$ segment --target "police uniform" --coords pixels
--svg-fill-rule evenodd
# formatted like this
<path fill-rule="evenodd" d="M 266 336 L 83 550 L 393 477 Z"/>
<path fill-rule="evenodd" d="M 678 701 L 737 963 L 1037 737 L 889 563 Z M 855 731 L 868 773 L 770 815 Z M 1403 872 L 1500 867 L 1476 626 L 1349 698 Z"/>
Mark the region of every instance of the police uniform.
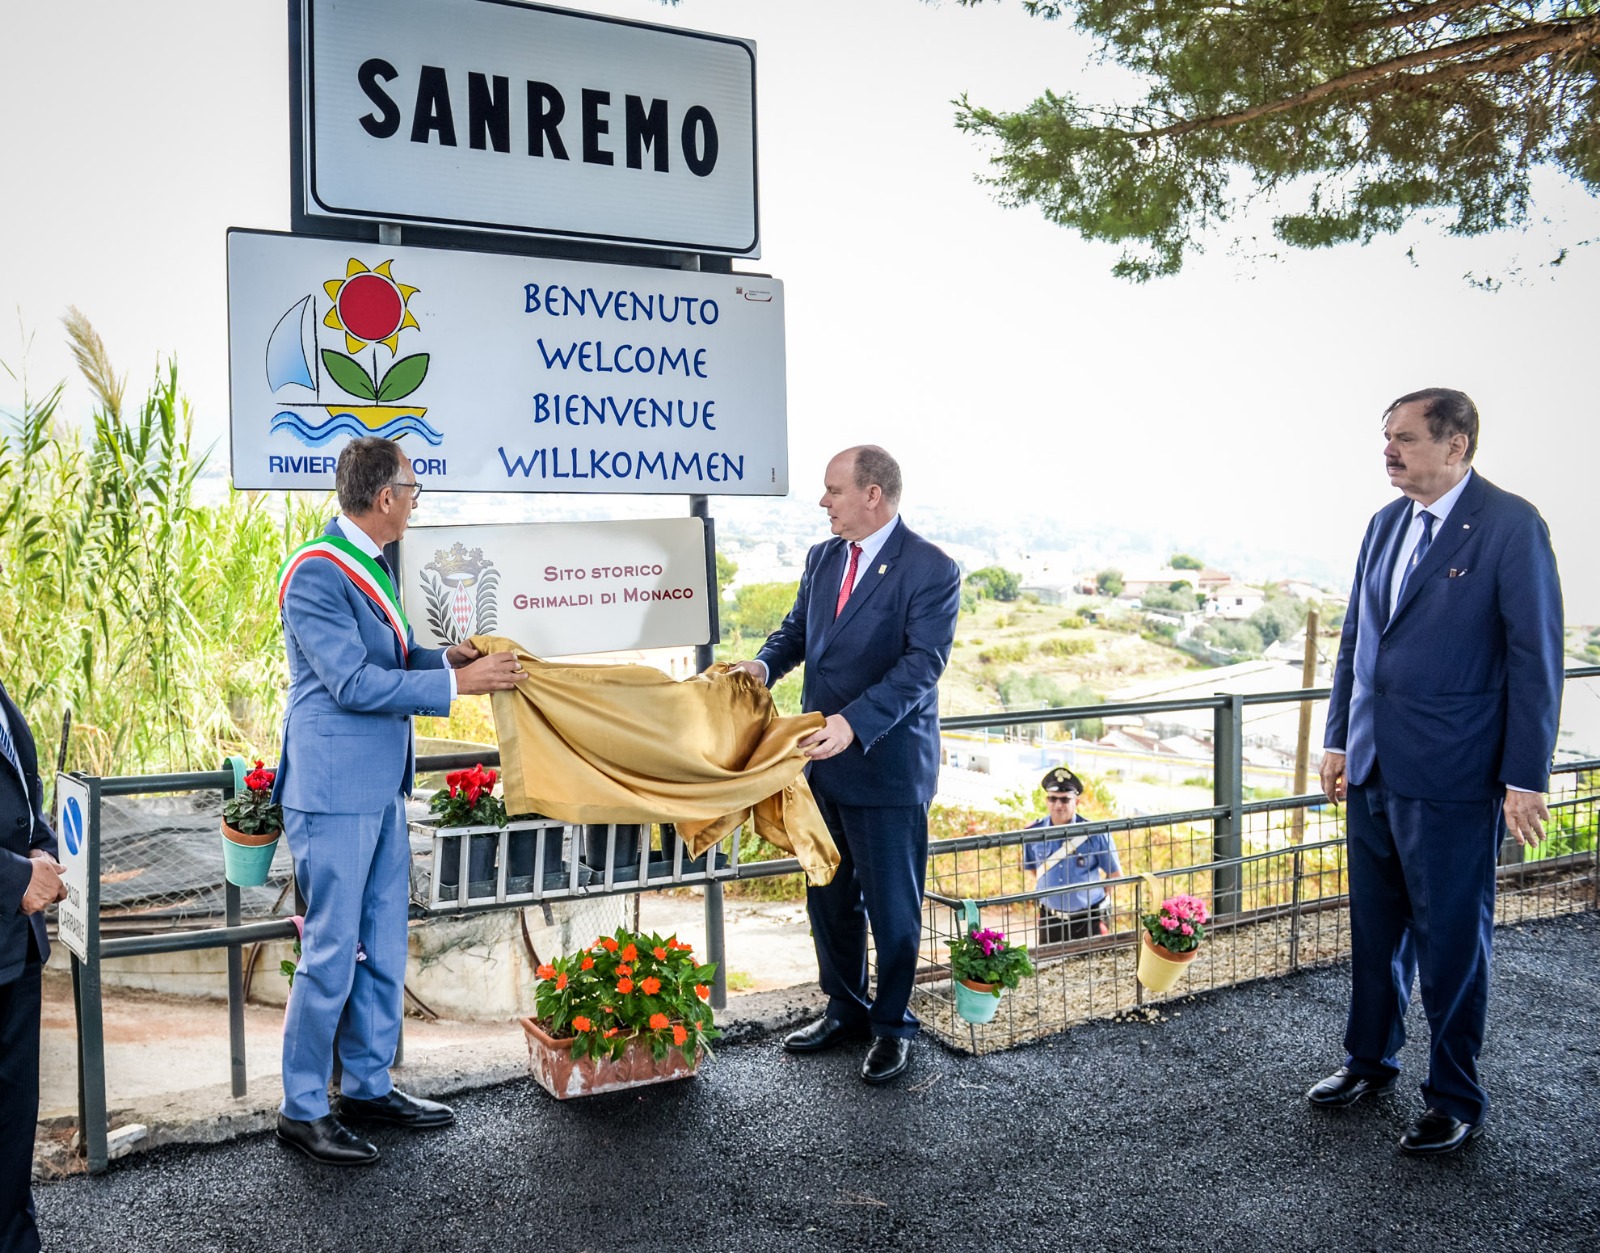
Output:
<path fill-rule="evenodd" d="M 1037 887 L 1065 889 L 1040 899 L 1037 942 L 1046 944 L 1098 936 L 1104 932 L 1106 891 L 1098 885 L 1102 875 L 1119 878 L 1122 872 L 1114 842 L 1108 833 L 1100 832 L 1086 835 L 1067 835 L 1024 845 L 1023 867 L 1038 874 Z M 1082 793 L 1084 787 L 1076 775 L 1062 766 L 1047 772 L 1041 785 L 1047 794 Z M 1048 817 L 1031 824 L 1028 830 L 1054 825 Z M 1084 817 L 1076 814 L 1070 825 L 1088 825 Z"/>

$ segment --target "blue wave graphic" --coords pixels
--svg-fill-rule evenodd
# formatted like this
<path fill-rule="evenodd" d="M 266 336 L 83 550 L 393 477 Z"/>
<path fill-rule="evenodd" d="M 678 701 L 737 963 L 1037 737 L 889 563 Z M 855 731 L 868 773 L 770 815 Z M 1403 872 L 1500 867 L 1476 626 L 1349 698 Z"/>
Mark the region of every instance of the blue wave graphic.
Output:
<path fill-rule="evenodd" d="M 270 433 L 286 431 L 308 446 L 315 447 L 323 445 L 343 435 L 362 436 L 378 436 L 395 439 L 405 434 L 416 434 L 433 446 L 442 445 L 443 435 L 414 414 L 404 414 L 378 426 L 370 426 L 351 413 L 334 414 L 323 424 L 309 424 L 301 414 L 293 411 L 281 411 L 272 418 Z"/>

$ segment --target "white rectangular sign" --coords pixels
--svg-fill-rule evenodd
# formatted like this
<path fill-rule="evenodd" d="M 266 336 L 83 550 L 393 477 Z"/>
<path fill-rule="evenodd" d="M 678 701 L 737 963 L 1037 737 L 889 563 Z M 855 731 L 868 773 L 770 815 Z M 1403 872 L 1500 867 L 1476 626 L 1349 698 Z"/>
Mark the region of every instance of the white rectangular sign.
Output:
<path fill-rule="evenodd" d="M 59 940 L 83 961 L 88 961 L 88 868 L 90 860 L 89 788 L 84 782 L 62 772 L 56 778 L 54 825 L 57 833 L 58 859 L 64 869 L 63 880 L 68 895 L 58 906 L 57 927 Z"/>
<path fill-rule="evenodd" d="M 706 643 L 710 633 L 704 522 L 694 517 L 673 519 L 515 525 L 410 527 L 401 542 L 401 596 L 417 642 L 436 647 L 458 643 L 475 634 L 504 635 L 540 657 Z"/>
<path fill-rule="evenodd" d="M 305 211 L 309 214 L 568 237 L 747 256 L 759 256 L 755 131 L 755 54 L 749 41 L 501 0 L 304 0 L 302 34 Z"/>
<path fill-rule="evenodd" d="M 782 495 L 788 492 L 783 284 L 764 278 L 349 242 L 232 229 L 228 235 L 231 461 L 234 486 L 244 489 L 331 490 L 338 452 L 351 436 L 373 434 L 399 439 L 426 490 L 731 495 Z"/>

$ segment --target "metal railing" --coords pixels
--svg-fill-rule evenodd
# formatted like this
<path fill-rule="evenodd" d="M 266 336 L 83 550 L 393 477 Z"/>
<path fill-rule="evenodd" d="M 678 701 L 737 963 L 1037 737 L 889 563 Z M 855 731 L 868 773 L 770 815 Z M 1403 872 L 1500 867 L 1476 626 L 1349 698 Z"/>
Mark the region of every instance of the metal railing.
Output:
<path fill-rule="evenodd" d="M 1345 893 L 1338 821 L 1313 793 L 1270 802 L 1251 802 L 1244 785 L 1244 708 L 1327 699 L 1326 688 L 952 717 L 940 722 L 946 732 L 1209 710 L 1213 718 L 1213 803 L 1208 807 L 1074 827 L 1074 835 L 1100 830 L 1125 836 L 1144 832 L 1139 857 L 1130 841 L 1123 868 L 1147 869 L 1176 879 L 1212 902 L 1219 930 L 1260 951 L 1269 925 L 1286 929 L 1287 964 L 1244 964 L 1221 942 L 1197 963 L 1187 988 L 1216 986 L 1225 961 L 1233 982 L 1333 958 L 1346 951 L 1347 932 L 1338 903 Z M 225 801 L 236 786 L 232 769 L 213 772 L 117 777 L 75 776 L 89 789 L 86 959 L 71 958 L 79 1041 L 80 1126 L 90 1171 L 103 1170 L 108 1161 L 103 1020 L 99 964 L 106 960 L 162 952 L 227 949 L 231 1074 L 234 1096 L 245 1096 L 244 952 L 251 945 L 295 937 L 290 917 L 246 917 L 240 888 L 224 884 L 223 927 L 192 928 L 193 913 L 171 909 L 120 916 L 117 929 L 134 934 L 102 934 L 101 802 L 112 797 L 215 792 Z M 959 1046 L 956 1031 L 942 1028 L 938 982 L 948 982 L 947 948 L 953 910 L 968 898 L 995 912 L 1009 934 L 1028 934 L 1024 912 L 1058 889 L 1020 891 L 1019 846 L 1050 832 L 1015 830 L 937 841 L 930 850 L 924 956 L 917 998 L 933 1033 Z M 740 861 L 737 831 L 698 868 L 685 868 L 682 852 L 652 860 L 649 839 L 634 849 L 635 873 L 618 873 L 613 829 L 599 875 L 586 879 L 568 865 L 565 883 L 539 887 L 539 899 L 631 894 L 688 884 L 705 886 L 706 960 L 719 968 L 712 1004 L 726 1006 L 722 886 L 727 881 L 800 874 L 798 858 Z M 1084 1016 L 1100 1016 L 1143 1004 L 1131 975 L 1140 885 L 1127 877 L 1109 884 L 1117 903 L 1109 937 L 1038 947 L 1041 964 L 1087 961 Z M 1600 907 L 1595 847 L 1596 795 L 1587 776 L 1600 771 L 1600 760 L 1561 766 L 1574 785 L 1551 806 L 1586 849 L 1521 864 L 1520 874 L 1543 882 L 1558 874 L 1566 886 L 1549 889 L 1576 908 Z M 467 891 L 451 902 L 413 904 L 414 915 L 441 916 L 521 907 L 523 899 L 473 903 Z M 420 772 L 499 764 L 497 751 L 421 757 Z M 1014 1017 L 1021 998 L 1016 998 L 984 1042 L 1021 1040 Z M 1246 851 L 1263 831 L 1289 831 L 1295 813 L 1304 814 L 1280 847 Z M 1567 670 L 1568 683 L 1600 677 L 1598 666 Z M 1035 979 L 1031 995 L 1041 1004 L 1048 981 Z M 1051 1019 L 1055 1030 L 1076 1020 L 1063 1012 Z M 459 851 L 461 871 L 471 873 L 465 850 Z"/>
<path fill-rule="evenodd" d="M 1217 908 L 1205 942 L 1170 999 L 1234 983 L 1280 975 L 1341 959 L 1349 954 L 1348 897 L 1341 807 L 1328 806 L 1318 793 L 1243 805 L 1240 834 L 1249 851 L 1225 860 L 1184 861 L 1204 837 L 1195 826 L 1220 817 L 1220 808 L 1073 826 L 1072 835 L 1106 832 L 1116 841 L 1125 875 L 1100 882 L 1107 894 L 1103 935 L 1042 944 L 1040 902 L 1067 890 L 1061 887 L 1022 889 L 1021 846 L 1064 829 L 1006 831 L 940 842 L 931 849 L 921 965 L 912 1005 L 926 1029 L 949 1046 L 978 1053 L 1007 1048 L 1059 1032 L 1087 1019 L 1141 1011 L 1151 997 L 1136 979 L 1142 914 L 1155 911 L 1140 875 L 1147 871 L 1158 877 L 1164 893 L 1185 892 L 1213 902 L 1222 899 L 1218 884 L 1234 894 L 1230 909 Z M 1535 851 L 1507 842 L 1497 875 L 1496 921 L 1500 925 L 1600 908 L 1600 759 L 1564 763 L 1552 773 L 1550 838 Z M 979 922 L 1028 947 L 1039 974 L 1005 995 L 993 1022 L 975 1026 L 958 1018 L 951 988 L 950 944 L 962 931 L 966 904 L 975 905 Z"/>

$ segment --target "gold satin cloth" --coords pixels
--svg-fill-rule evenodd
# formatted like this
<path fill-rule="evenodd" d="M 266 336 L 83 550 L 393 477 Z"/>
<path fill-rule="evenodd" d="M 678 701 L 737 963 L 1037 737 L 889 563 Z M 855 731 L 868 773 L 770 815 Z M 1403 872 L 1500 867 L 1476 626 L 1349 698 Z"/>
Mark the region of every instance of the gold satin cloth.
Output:
<path fill-rule="evenodd" d="M 505 801 L 509 813 L 536 813 L 570 823 L 624 823 L 673 822 L 692 855 L 698 856 L 751 818 L 760 837 L 798 857 L 811 885 L 828 884 L 840 860 L 802 770 L 808 759 L 797 743 L 824 725 L 821 713 L 779 716 L 765 686 L 721 662 L 682 683 L 646 666 L 563 664 L 544 662 L 502 636 L 473 636 L 470 643 L 484 653 L 515 652 L 526 672 L 515 690 L 492 693 L 491 702 L 500 747 Z"/>

